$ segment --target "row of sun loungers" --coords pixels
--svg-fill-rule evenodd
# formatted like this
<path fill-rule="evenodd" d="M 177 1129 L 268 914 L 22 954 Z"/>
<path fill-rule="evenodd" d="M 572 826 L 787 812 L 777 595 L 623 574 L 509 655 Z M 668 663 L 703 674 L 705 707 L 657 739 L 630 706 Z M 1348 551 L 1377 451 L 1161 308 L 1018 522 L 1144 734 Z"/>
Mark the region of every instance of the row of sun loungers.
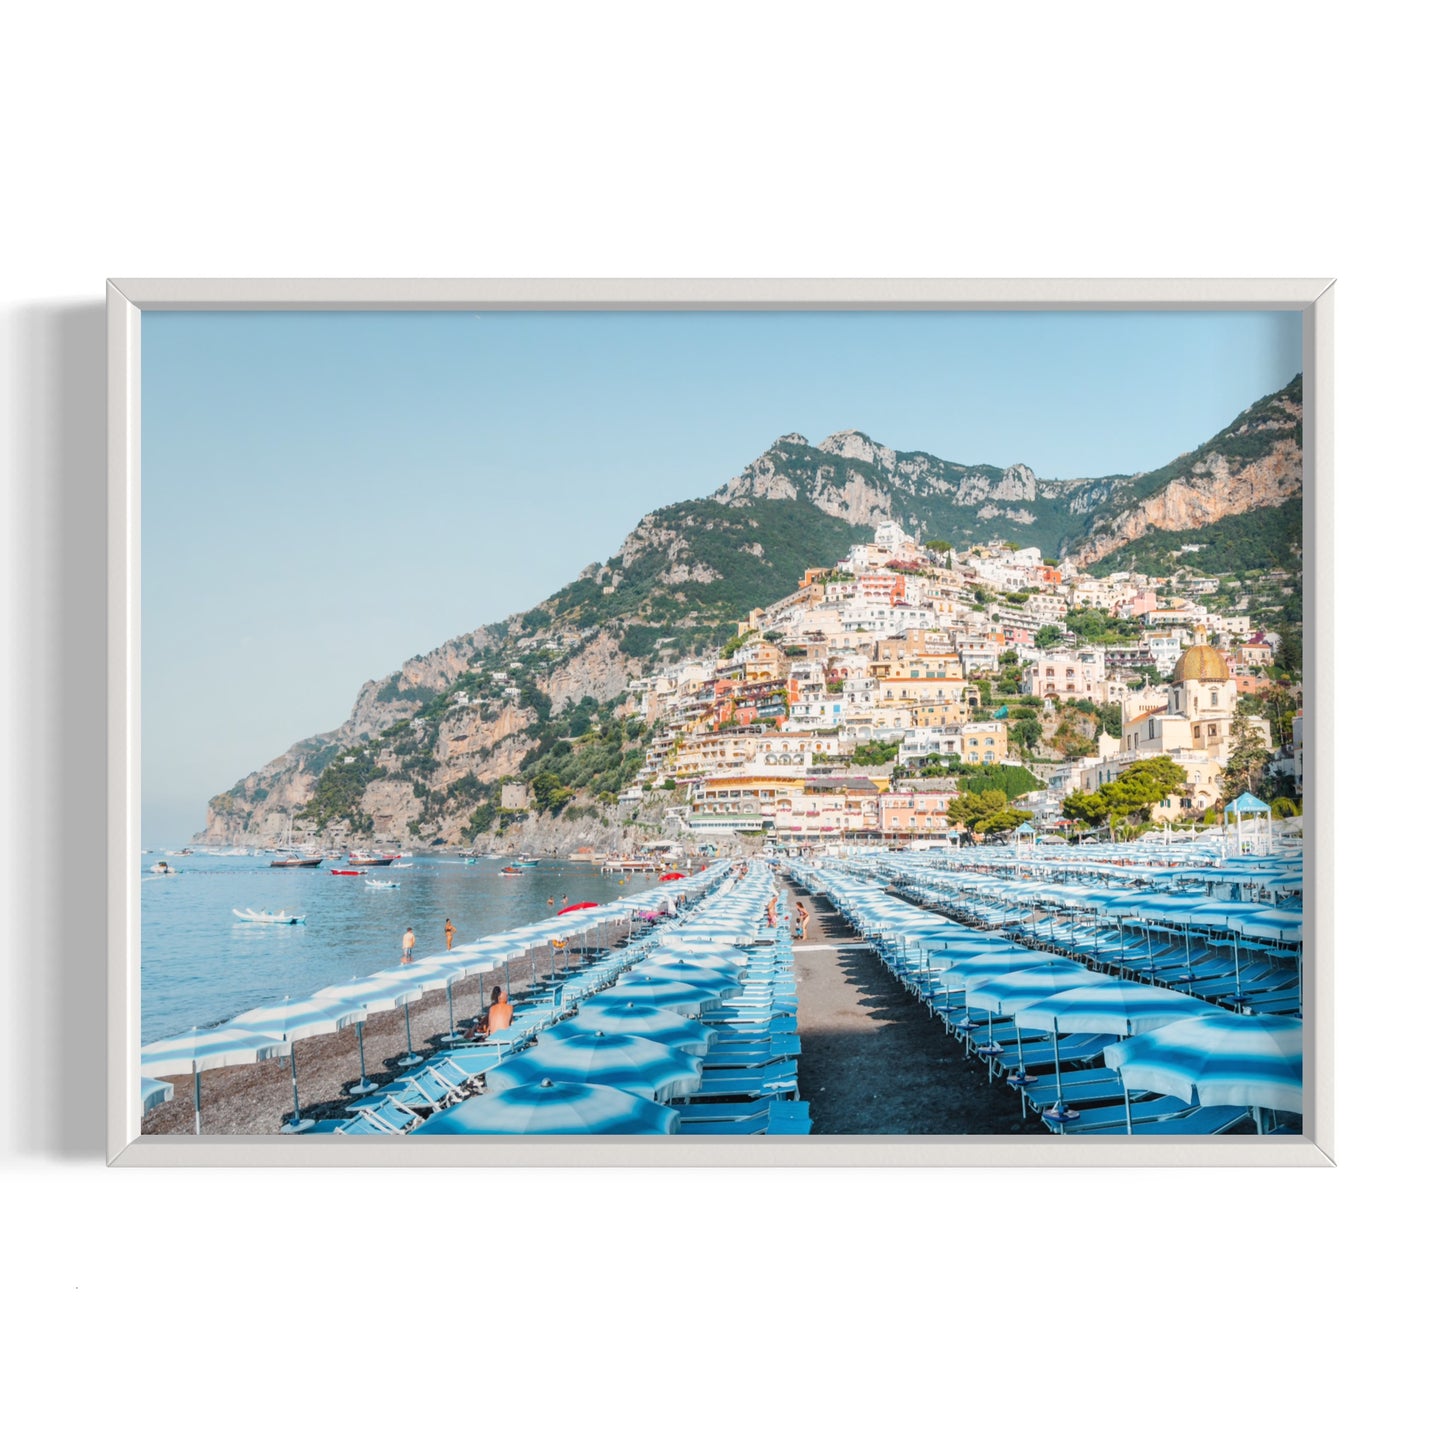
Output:
<path fill-rule="evenodd" d="M 1068 957 L 1100 972 L 1101 980 L 1116 970 L 1090 953 L 1061 948 L 1056 930 L 1051 948 L 1040 946 L 1037 932 L 1014 927 L 1005 932 L 975 925 L 992 912 L 971 898 L 944 908 L 940 903 L 941 888 L 894 887 L 907 896 L 890 896 L 883 885 L 893 878 L 867 876 L 867 869 L 838 864 L 822 869 L 795 864 L 791 873 L 798 884 L 826 895 L 913 997 L 941 1021 L 947 1031 L 988 1067 L 990 1078 L 1006 1078 L 1021 1094 L 1022 1106 L 1038 1115 L 1051 1131 L 1101 1136 L 1110 1134 L 1193 1135 L 1226 1131 L 1251 1117 L 1245 1108 L 1195 1108 L 1181 1098 L 1133 1095 L 1126 1115 L 1124 1088 L 1117 1073 L 1101 1064 L 1105 1047 L 1117 1040 L 1114 1035 L 1071 1033 L 1055 1038 L 1050 1032 L 1019 1028 L 979 1009 L 964 1006 L 964 998 L 940 980 L 950 950 L 958 954 L 1017 942 L 1019 954 L 1009 951 L 1004 970 L 1020 970 Z M 1226 991 L 1235 987 L 1232 959 Z M 946 910 L 955 920 L 930 914 Z"/>
<path fill-rule="evenodd" d="M 753 925 L 739 938 L 734 923 L 729 934 L 749 955 L 739 991 L 705 1010 L 699 1017 L 716 1035 L 705 1056 L 697 1090 L 677 1104 L 683 1136 L 804 1135 L 810 1130 L 808 1105 L 798 1099 L 797 1060 L 801 1049 L 796 1024 L 797 1003 L 790 936 L 785 925 L 760 936 Z M 425 1118 L 485 1089 L 487 1073 L 528 1047 L 555 1024 L 576 1014 L 579 1004 L 592 997 L 604 997 L 623 975 L 653 954 L 686 919 L 695 935 L 706 932 L 707 898 L 691 911 L 616 950 L 594 950 L 582 956 L 582 966 L 547 977 L 519 999 L 511 1026 L 476 1043 L 456 1043 L 443 1047 L 379 1090 L 348 1105 L 348 1118 L 319 1123 L 316 1131 L 368 1136 L 395 1136 L 408 1132 Z M 773 886 L 770 873 L 757 868 L 740 883 L 729 903 L 729 916 L 741 909 L 760 921 Z"/>

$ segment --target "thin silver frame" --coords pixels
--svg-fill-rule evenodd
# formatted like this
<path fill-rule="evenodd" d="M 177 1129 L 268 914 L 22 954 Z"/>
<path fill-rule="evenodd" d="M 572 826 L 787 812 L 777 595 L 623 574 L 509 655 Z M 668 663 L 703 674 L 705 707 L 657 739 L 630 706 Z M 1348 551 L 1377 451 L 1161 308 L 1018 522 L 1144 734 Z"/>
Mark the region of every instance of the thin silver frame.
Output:
<path fill-rule="evenodd" d="M 674 1165 L 890 1166 L 1330 1166 L 1334 1163 L 1333 876 L 1333 283 L 1330 279 L 1004 280 L 121 280 L 108 281 L 108 849 L 107 1159 L 125 1165 L 483 1166 Z M 1155 1138 L 829 1137 L 700 1140 L 605 1138 L 472 1139 L 141 1136 L 139 1091 L 140 911 L 136 865 L 140 852 L 140 535 L 141 315 L 148 310 L 1292 310 L 1303 314 L 1306 665 L 1311 687 L 1305 710 L 1305 787 L 1310 809 L 1305 848 L 1306 916 L 1302 986 L 1306 1038 L 1304 1126 L 1300 1137 Z"/>

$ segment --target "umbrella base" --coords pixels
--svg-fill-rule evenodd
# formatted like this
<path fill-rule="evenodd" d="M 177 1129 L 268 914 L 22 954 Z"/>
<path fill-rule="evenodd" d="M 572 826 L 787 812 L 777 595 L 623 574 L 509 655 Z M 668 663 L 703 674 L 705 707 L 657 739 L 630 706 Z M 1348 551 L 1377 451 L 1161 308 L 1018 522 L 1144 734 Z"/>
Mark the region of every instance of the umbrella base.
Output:
<path fill-rule="evenodd" d="M 452 1043 L 465 1039 L 466 1033 L 462 1031 L 458 1030 L 445 1033 L 439 1035 L 439 1040 L 443 1042 Z"/>
<path fill-rule="evenodd" d="M 350 1096 L 365 1096 L 379 1089 L 380 1084 L 369 1081 L 363 1081 L 347 1089 Z"/>
<path fill-rule="evenodd" d="M 421 1056 L 414 1053 L 409 1053 L 397 1059 L 398 1066 L 410 1067 L 415 1066 L 423 1060 Z"/>
<path fill-rule="evenodd" d="M 314 1119 L 306 1118 L 298 1118 L 283 1125 L 280 1130 L 284 1134 L 298 1134 L 312 1129 L 315 1125 Z"/>

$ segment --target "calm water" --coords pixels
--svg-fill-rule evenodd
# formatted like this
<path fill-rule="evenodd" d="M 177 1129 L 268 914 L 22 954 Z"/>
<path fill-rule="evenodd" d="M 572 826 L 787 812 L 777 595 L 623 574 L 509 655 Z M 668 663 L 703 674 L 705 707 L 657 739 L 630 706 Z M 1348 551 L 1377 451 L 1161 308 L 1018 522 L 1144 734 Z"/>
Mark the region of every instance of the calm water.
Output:
<path fill-rule="evenodd" d="M 603 877 L 594 866 L 543 862 L 517 879 L 496 875 L 503 861 L 483 859 L 469 867 L 454 859 L 415 857 L 411 868 L 368 868 L 368 875 L 401 883 L 397 889 L 366 888 L 364 877 L 331 877 L 328 862 L 315 869 L 271 869 L 266 858 L 194 856 L 166 858 L 182 872 L 178 877 L 142 877 L 142 1042 L 147 1043 L 197 1026 L 218 1023 L 256 1005 L 310 992 L 400 963 L 400 939 L 409 924 L 416 930 L 418 960 L 444 950 L 444 922 L 449 916 L 457 930 L 456 945 L 553 914 L 563 902 L 608 901 L 656 886 L 656 878 Z M 232 908 L 305 913 L 306 924 L 294 926 L 246 924 L 232 916 Z M 160 857 L 155 853 L 142 859 L 146 868 Z"/>

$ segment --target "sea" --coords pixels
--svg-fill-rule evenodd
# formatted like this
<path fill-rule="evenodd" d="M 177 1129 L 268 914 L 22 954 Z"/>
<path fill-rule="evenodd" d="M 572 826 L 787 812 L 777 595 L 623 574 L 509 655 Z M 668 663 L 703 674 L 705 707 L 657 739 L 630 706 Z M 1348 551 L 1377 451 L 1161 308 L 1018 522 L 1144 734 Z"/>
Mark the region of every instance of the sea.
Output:
<path fill-rule="evenodd" d="M 219 1024 L 245 1010 L 400 965 L 402 936 L 410 925 L 417 937 L 416 961 L 445 951 L 445 920 L 456 926 L 456 946 L 552 915 L 565 903 L 609 901 L 656 886 L 656 875 L 605 876 L 593 865 L 544 860 L 515 878 L 498 874 L 509 859 L 414 856 L 407 865 L 364 869 L 361 877 L 331 876 L 329 860 L 317 868 L 272 869 L 267 856 L 176 855 L 157 851 L 144 855 L 141 891 L 141 1028 L 143 1045 L 200 1026 Z M 305 924 L 285 926 L 241 922 L 232 908 L 304 913 Z M 179 871 L 175 876 L 152 875 L 148 868 L 162 858 Z M 394 889 L 366 887 L 367 877 L 400 884 Z"/>

